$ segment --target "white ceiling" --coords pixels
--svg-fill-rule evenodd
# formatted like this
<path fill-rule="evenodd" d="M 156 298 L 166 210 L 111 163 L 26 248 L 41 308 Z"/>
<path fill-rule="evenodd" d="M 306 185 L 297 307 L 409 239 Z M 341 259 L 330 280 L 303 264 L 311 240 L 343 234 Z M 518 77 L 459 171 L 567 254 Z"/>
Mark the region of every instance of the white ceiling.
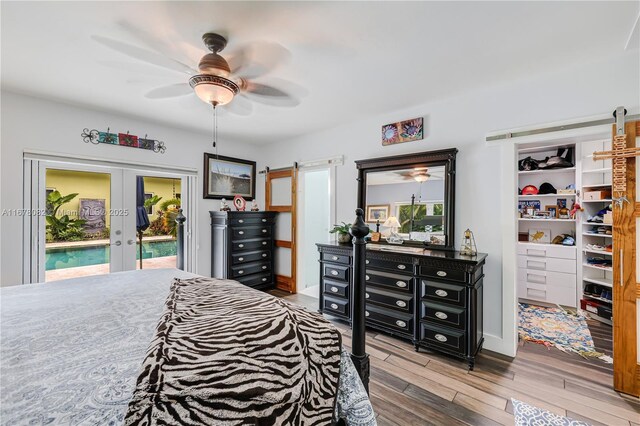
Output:
<path fill-rule="evenodd" d="M 291 60 L 260 80 L 267 84 L 274 78 L 287 80 L 305 88 L 306 94 L 299 106 L 291 108 L 256 105 L 250 117 L 227 115 L 219 119 L 220 135 L 258 143 L 266 143 L 346 123 L 370 115 L 416 105 L 474 89 L 592 61 L 623 51 L 637 17 L 639 2 L 256 2 L 1 2 L 1 22 L 2 88 L 139 117 L 198 131 L 211 132 L 210 108 L 193 96 L 152 101 L 143 95 L 155 87 L 187 81 L 187 75 L 150 65 L 113 51 L 90 38 L 94 35 L 108 37 L 162 53 L 194 66 L 205 52 L 200 35 L 211 30 L 229 34 L 228 52 L 249 41 L 268 41 L 279 43 L 291 51 Z"/>

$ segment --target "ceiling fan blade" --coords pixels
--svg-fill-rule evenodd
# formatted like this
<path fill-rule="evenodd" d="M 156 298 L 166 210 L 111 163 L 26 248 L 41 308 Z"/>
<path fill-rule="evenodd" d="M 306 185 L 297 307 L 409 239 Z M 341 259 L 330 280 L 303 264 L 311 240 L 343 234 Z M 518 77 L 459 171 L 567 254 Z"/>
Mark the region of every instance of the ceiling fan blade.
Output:
<path fill-rule="evenodd" d="M 291 56 L 291 52 L 278 43 L 266 42 L 253 42 L 236 50 L 230 54 L 228 61 L 231 71 L 235 76 L 247 79 L 251 79 L 259 77 L 268 73 L 280 65 L 287 62 Z"/>
<path fill-rule="evenodd" d="M 229 112 L 236 115 L 245 116 L 251 115 L 253 111 L 253 106 L 249 100 L 241 96 L 236 96 L 230 103 L 222 106 L 220 108 Z"/>
<path fill-rule="evenodd" d="M 263 96 L 245 92 L 240 96 L 243 96 L 254 102 L 260 103 L 265 105 L 281 107 L 294 107 L 300 105 L 300 100 L 296 98 L 292 97 L 273 97 Z"/>
<path fill-rule="evenodd" d="M 153 99 L 161 99 L 177 97 L 186 95 L 194 93 L 189 84 L 185 83 L 180 83 L 171 85 L 159 87 L 151 90 L 144 95 L 146 98 Z"/>
<path fill-rule="evenodd" d="M 110 38 L 97 35 L 90 36 L 97 42 L 118 52 L 138 60 L 175 71 L 188 74 L 194 74 L 197 72 L 187 65 L 183 63 L 146 49 L 142 48 L 123 42 L 115 40 Z"/>

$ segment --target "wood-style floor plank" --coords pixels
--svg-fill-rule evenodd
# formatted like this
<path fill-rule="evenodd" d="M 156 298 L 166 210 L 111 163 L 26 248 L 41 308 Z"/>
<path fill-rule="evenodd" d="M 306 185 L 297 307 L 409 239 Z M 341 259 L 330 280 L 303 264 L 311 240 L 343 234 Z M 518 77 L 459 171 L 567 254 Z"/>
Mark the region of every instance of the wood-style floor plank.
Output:
<path fill-rule="evenodd" d="M 477 358 L 475 371 L 469 372 L 464 361 L 434 352 L 421 350 L 417 353 L 411 343 L 373 330 L 367 330 L 367 350 L 370 355 L 371 367 L 370 396 L 379 426 L 430 425 L 513 425 L 513 409 L 511 397 L 561 415 L 565 415 L 597 426 L 602 424 L 609 425 L 640 426 L 640 400 L 619 394 L 612 389 L 612 366 L 596 359 L 587 359 L 529 342 L 521 342 L 515 359 L 483 349 Z M 594 321 L 589 321 L 596 349 L 607 354 L 611 353 L 611 328 Z M 316 312 L 318 299 L 303 295 L 292 295 L 282 292 L 271 293 Z M 343 342 L 346 347 L 351 346 L 351 330 L 348 324 L 335 320 L 333 322 L 343 335 Z"/>

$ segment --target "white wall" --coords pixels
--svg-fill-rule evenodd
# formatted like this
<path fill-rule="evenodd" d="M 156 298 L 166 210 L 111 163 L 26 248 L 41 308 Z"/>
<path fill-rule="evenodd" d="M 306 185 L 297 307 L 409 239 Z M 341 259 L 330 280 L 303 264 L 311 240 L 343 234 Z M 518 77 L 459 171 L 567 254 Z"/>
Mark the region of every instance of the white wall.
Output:
<path fill-rule="evenodd" d="M 95 158 L 116 159 L 142 163 L 188 167 L 198 169 L 198 194 L 202 193 L 203 152 L 212 152 L 210 135 L 171 128 L 135 118 L 120 116 L 3 91 L 1 95 L 0 176 L 0 204 L 3 209 L 22 209 L 22 157 L 25 149 L 62 153 Z M 22 219 L 18 217 L 0 217 L 0 286 L 21 284 Z M 110 126 L 112 131 L 128 131 L 137 135 L 147 134 L 152 138 L 164 141 L 167 147 L 166 154 L 157 154 L 149 151 L 112 146 L 87 144 L 82 141 L 80 134 L 85 127 L 103 130 Z M 202 199 L 199 195 L 197 211 L 198 235 L 198 274 L 210 275 L 210 235 L 208 211 L 219 209 L 219 201 Z M 253 160 L 259 160 L 256 145 L 223 139 L 219 141 L 219 154 Z M 264 208 L 264 179 L 258 176 L 256 186 L 260 207 Z M 265 164 L 258 162 L 258 170 Z"/>
<path fill-rule="evenodd" d="M 455 147 L 459 149 L 456 182 L 456 247 L 460 242 L 461 232 L 468 227 L 474 231 L 479 250 L 489 255 L 485 269 L 485 300 L 484 304 L 486 348 L 506 353 L 512 352 L 513 344 L 502 340 L 504 327 L 512 325 L 513 315 L 503 322 L 502 308 L 503 286 L 515 286 L 513 282 L 502 282 L 501 268 L 502 241 L 500 208 L 501 198 L 501 149 L 496 146 L 488 146 L 485 142 L 485 134 L 493 130 L 516 127 L 612 112 L 619 104 L 637 110 L 640 101 L 639 56 L 637 50 L 585 66 L 565 70 L 531 79 L 476 91 L 462 96 L 416 106 L 379 116 L 374 116 L 338 127 L 271 145 L 262 157 L 273 167 L 302 161 L 344 154 L 346 164 L 337 169 L 337 221 L 353 221 L 356 204 L 356 170 L 354 160 Z M 425 140 L 384 147 L 380 145 L 380 125 L 419 116 L 425 117 L 426 133 Z M 384 102 L 384 94 L 380 94 L 380 102 Z M 470 73 L 474 64 L 468 64 Z"/>

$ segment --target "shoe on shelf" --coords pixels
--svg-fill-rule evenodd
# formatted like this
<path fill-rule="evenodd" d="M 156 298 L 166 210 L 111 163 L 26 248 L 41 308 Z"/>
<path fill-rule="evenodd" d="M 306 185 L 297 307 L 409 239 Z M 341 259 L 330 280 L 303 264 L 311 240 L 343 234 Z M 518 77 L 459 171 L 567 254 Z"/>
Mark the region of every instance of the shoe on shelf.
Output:
<path fill-rule="evenodd" d="M 588 244 L 584 247 L 588 250 L 600 251 L 604 251 L 605 249 L 606 248 L 597 244 Z"/>
<path fill-rule="evenodd" d="M 605 251 L 610 252 L 612 252 L 612 245 L 610 244 L 605 247 Z"/>
<path fill-rule="evenodd" d="M 597 216 L 588 216 L 587 222 L 590 223 L 603 223 L 603 217 L 601 216 Z"/>

